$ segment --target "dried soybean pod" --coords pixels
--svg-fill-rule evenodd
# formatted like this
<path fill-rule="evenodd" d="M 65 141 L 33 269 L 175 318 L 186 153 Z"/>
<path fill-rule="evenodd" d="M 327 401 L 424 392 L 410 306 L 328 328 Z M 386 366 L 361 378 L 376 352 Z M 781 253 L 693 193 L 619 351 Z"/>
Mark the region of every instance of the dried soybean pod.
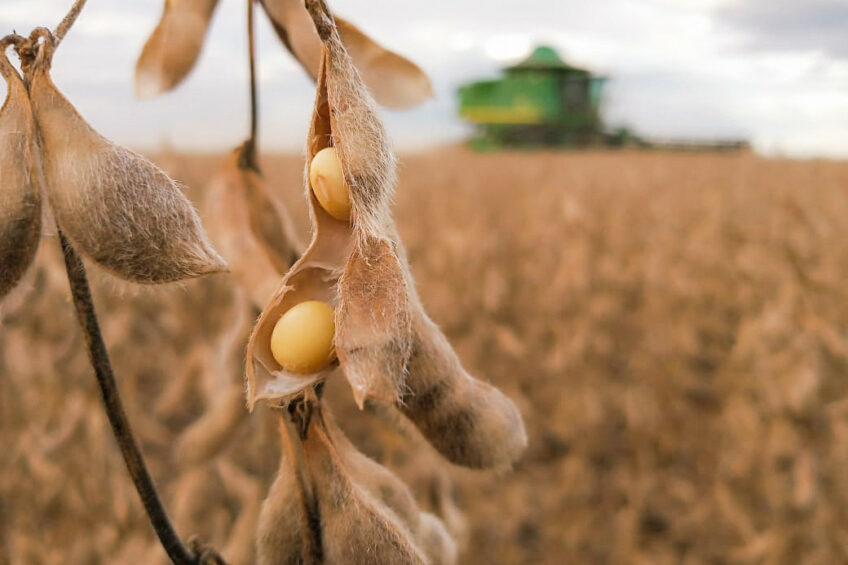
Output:
<path fill-rule="evenodd" d="M 355 65 L 361 71 L 363 80 L 372 92 L 375 99 L 379 104 L 388 108 L 400 109 L 417 106 L 435 95 L 428 75 L 414 63 L 400 55 L 381 46 L 351 23 L 340 17 L 335 17 L 336 22 L 341 39 L 351 56 Z"/>
<path fill-rule="evenodd" d="M 279 421 L 279 429 L 283 449 L 278 473 L 261 508 L 257 531 L 257 562 L 262 565 L 322 563 L 321 533 L 313 487 L 305 461 L 303 446 L 291 424 L 281 417 Z"/>
<path fill-rule="evenodd" d="M 305 187 L 310 208 L 313 230 L 312 241 L 303 256 L 284 277 L 279 289 L 261 315 L 248 344 L 246 373 L 249 408 L 259 400 L 284 403 L 329 374 L 329 369 L 307 376 L 288 373 L 274 360 L 270 350 L 270 339 L 274 325 L 290 307 L 306 300 L 320 300 L 337 307 L 335 349 L 360 406 L 368 397 L 394 403 L 400 397 L 406 363 L 411 349 L 411 318 L 408 308 L 406 281 L 397 255 L 394 251 L 394 227 L 391 222 L 390 204 L 395 178 L 395 161 L 373 103 L 336 34 L 331 48 L 326 50 L 319 74 L 315 105 L 307 145 L 307 167 L 317 153 L 332 145 L 340 157 L 346 183 L 351 190 L 352 222 L 336 220 L 323 209 L 307 183 Z M 379 272 L 379 279 L 369 277 L 370 272 Z M 349 289 L 349 300 L 339 293 Z"/>
<path fill-rule="evenodd" d="M 336 362 L 321 371 L 310 374 L 300 374 L 287 371 L 275 360 L 270 348 L 272 332 L 276 323 L 286 311 L 295 305 L 308 300 L 318 300 L 335 307 L 337 303 L 337 285 L 344 263 L 353 243 L 350 224 L 332 218 L 318 203 L 309 186 L 305 183 L 313 229 L 311 242 L 302 256 L 282 279 L 279 287 L 260 316 L 248 342 L 246 359 L 247 393 L 248 407 L 252 410 L 258 400 L 263 400 L 276 404 L 288 402 L 328 376 L 336 366 Z M 326 88 L 319 86 L 316 97 L 316 108 L 325 108 L 322 113 L 314 112 L 307 149 L 307 163 L 311 162 L 311 158 L 329 142 L 331 127 L 328 116 Z M 318 84 L 323 84 L 320 76 Z"/>
<path fill-rule="evenodd" d="M 277 287 L 279 279 L 294 263 L 301 254 L 302 246 L 296 234 L 291 220 L 284 207 L 275 202 L 258 171 L 247 163 L 245 157 L 246 145 L 242 145 L 226 158 L 206 192 L 205 216 L 208 220 L 210 234 L 221 253 L 229 264 L 231 274 L 248 293 L 253 303 L 258 307 L 264 305 Z"/>
<path fill-rule="evenodd" d="M 194 66 L 200 52 L 218 0 L 165 0 L 163 12 L 156 27 L 144 46 L 136 65 L 135 76 L 136 97 L 141 98 L 150 98 L 174 88 L 185 78 Z"/>
<path fill-rule="evenodd" d="M 352 24 L 336 16 L 341 39 L 377 102 L 386 107 L 399 109 L 417 106 L 434 95 L 430 79 L 422 69 L 409 60 L 381 46 Z M 322 44 L 303 5 L 303 0 L 260 0 L 281 41 L 314 80 L 318 78 L 322 56 Z"/>
<path fill-rule="evenodd" d="M 402 412 L 413 421 L 430 443 L 452 462 L 469 467 L 503 467 L 515 461 L 527 445 L 524 423 L 515 404 L 497 389 L 468 375 L 444 335 L 428 318 L 415 291 L 412 275 L 393 223 L 389 205 L 394 186 L 394 162 L 381 123 L 342 44 L 322 0 L 307 0 L 307 6 L 326 49 L 324 69 L 319 81 L 319 94 L 323 88 L 327 97 L 326 105 L 316 104 L 315 114 L 331 126 L 323 130 L 331 133 L 351 195 L 355 244 L 338 285 L 336 352 L 359 406 L 368 398 L 385 401 L 393 391 L 399 394 L 394 400 Z M 325 138 L 310 136 L 310 150 L 321 149 Z"/>
<path fill-rule="evenodd" d="M 257 564 L 262 565 L 297 565 L 303 563 L 302 526 L 304 522 L 301 504 L 298 493 L 298 483 L 284 459 L 261 508 L 257 531 Z"/>
<path fill-rule="evenodd" d="M 387 510 L 391 510 L 400 522 L 413 536 L 417 544 L 428 557 L 429 563 L 447 565 L 456 562 L 457 546 L 444 525 L 435 515 L 420 511 L 408 486 L 388 469 L 360 452 L 350 441 L 335 422 L 330 411 L 325 408 L 322 412 L 324 427 L 329 438 L 338 453 L 340 463 L 351 479 L 383 504 Z"/>
<path fill-rule="evenodd" d="M 0 72 L 7 83 L 7 97 L 0 111 L 0 298 L 6 295 L 15 285 L 32 262 L 36 252 L 41 230 L 41 194 L 33 178 L 34 160 L 38 158 L 34 146 L 34 133 L 33 118 L 27 91 L 22 79 L 6 57 L 6 49 L 13 40 L 5 38 L 0 41 Z"/>
<path fill-rule="evenodd" d="M 325 53 L 318 82 L 318 91 L 307 150 L 308 160 L 330 144 L 335 147 L 350 194 L 352 210 L 352 247 L 346 257 L 338 287 L 336 351 L 359 407 L 369 398 L 387 402 L 397 402 L 404 386 L 405 369 L 411 350 L 411 322 L 408 281 L 404 276 L 398 252 L 397 237 L 391 215 L 391 202 L 396 181 L 396 161 L 375 106 L 328 16 L 322 12 L 316 14 L 322 27 L 316 27 L 325 44 Z M 316 224 L 328 217 L 319 206 L 314 206 Z M 311 10 L 321 10 L 312 4 Z"/>
<path fill-rule="evenodd" d="M 335 422 L 330 411 L 325 408 L 322 412 L 327 435 L 337 449 L 340 461 L 355 481 L 369 492 L 395 514 L 402 524 L 411 532 L 419 532 L 419 519 L 420 513 L 410 489 L 395 475 L 390 470 L 363 454 L 354 446 Z"/>
<path fill-rule="evenodd" d="M 260 399 L 284 404 L 328 375 L 324 374 L 293 378 L 275 365 L 270 352 L 270 337 L 274 324 L 289 307 L 305 299 L 320 299 L 336 306 L 335 352 L 360 408 L 369 399 L 396 404 L 444 456 L 455 463 L 471 467 L 504 467 L 515 461 L 526 445 L 526 435 L 520 414 L 514 404 L 494 387 L 476 380 L 464 370 L 446 338 L 427 317 L 414 288 L 414 282 L 392 218 L 390 205 L 395 183 L 395 161 L 372 100 L 343 45 L 331 16 L 322 0 L 307 0 L 306 5 L 325 48 L 319 71 L 316 98 L 307 147 L 307 164 L 324 148 L 334 146 L 350 196 L 352 210 L 350 223 L 335 219 L 320 207 L 312 191 L 306 186 L 313 226 L 313 240 L 302 258 L 283 279 L 280 289 L 262 313 L 248 344 L 247 374 L 249 407 Z M 309 296 L 321 292 L 330 300 Z M 323 268 L 323 285 L 316 280 Z"/>
<path fill-rule="evenodd" d="M 527 446 L 527 437 L 522 418 L 515 404 L 495 387 L 472 377 L 467 373 L 444 335 L 420 308 L 415 323 L 415 340 L 404 394 L 398 407 L 416 426 L 433 446 L 452 463 L 474 468 L 504 467 L 515 461 Z"/>
<path fill-rule="evenodd" d="M 303 441 L 303 448 L 306 465 L 309 470 L 321 523 L 323 555 L 327 563 L 362 564 L 382 563 L 403 565 L 427 563 L 427 558 L 413 540 L 413 534 L 369 492 L 357 483 L 346 469 L 343 458 L 325 427 L 320 404 L 316 404 Z"/>
<path fill-rule="evenodd" d="M 139 283 L 160 283 L 177 281 L 224 270 L 226 265 L 209 243 L 196 212 L 175 181 L 146 159 L 103 138 L 89 126 L 53 84 L 49 72 L 55 44 L 49 31 L 43 30 L 41 44 L 29 78 L 29 88 L 36 125 L 39 131 L 48 198 L 58 223 L 76 249 L 119 276 Z"/>

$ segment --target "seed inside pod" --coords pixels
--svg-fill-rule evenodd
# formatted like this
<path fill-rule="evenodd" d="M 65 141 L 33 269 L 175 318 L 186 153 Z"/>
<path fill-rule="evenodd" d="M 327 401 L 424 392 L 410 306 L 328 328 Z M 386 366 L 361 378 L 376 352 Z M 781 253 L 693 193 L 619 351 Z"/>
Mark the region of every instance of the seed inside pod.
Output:
<path fill-rule="evenodd" d="M 340 162 L 334 147 L 327 147 L 318 152 L 314 157 L 310 165 L 309 178 L 313 192 L 321 205 L 333 218 L 343 221 L 349 221 L 351 205 L 349 190 L 345 183 Z"/>
<path fill-rule="evenodd" d="M 312 373 L 321 370 L 331 362 L 334 356 L 333 340 L 335 331 L 334 309 L 327 303 L 313 300 L 300 303 L 287 310 L 276 323 L 271 336 L 271 352 L 275 360 L 286 370 L 299 373 Z"/>

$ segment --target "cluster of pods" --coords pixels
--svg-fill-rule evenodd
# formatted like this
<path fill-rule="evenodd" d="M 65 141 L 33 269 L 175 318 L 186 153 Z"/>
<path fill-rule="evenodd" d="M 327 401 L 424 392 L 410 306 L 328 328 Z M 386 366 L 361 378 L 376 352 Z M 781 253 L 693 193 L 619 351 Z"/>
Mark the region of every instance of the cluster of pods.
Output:
<path fill-rule="evenodd" d="M 454 464 L 478 469 L 507 467 L 519 457 L 527 441 L 522 419 L 515 405 L 496 388 L 467 374 L 445 336 L 424 312 L 390 211 L 395 182 L 395 160 L 370 94 L 346 50 L 332 18 L 322 1 L 306 2 L 323 46 L 314 110 L 307 145 L 306 191 L 313 228 L 311 244 L 286 274 L 254 328 L 247 347 L 247 402 L 251 410 L 260 400 L 280 410 L 284 461 L 260 516 L 258 547 L 261 564 L 325 561 L 329 563 L 450 563 L 451 543 L 441 522 L 435 516 L 419 512 L 407 487 L 388 471 L 356 450 L 337 426 L 321 398 L 322 384 L 339 371 L 348 379 L 356 404 L 377 403 L 390 404 L 411 421 L 438 452 Z"/>
<path fill-rule="evenodd" d="M 231 175 L 250 230 L 253 249 L 233 246 L 231 269 L 253 293 L 254 304 L 271 296 L 249 337 L 246 360 L 246 399 L 249 410 L 262 401 L 278 413 L 283 455 L 279 472 L 259 513 L 256 550 L 259 563 L 455 563 L 456 547 L 441 519 L 418 508 L 408 487 L 387 469 L 359 452 L 340 430 L 321 394 L 326 380 L 339 373 L 347 377 L 356 405 L 388 405 L 408 419 L 443 457 L 454 464 L 476 469 L 505 468 L 516 461 L 528 443 L 522 418 L 514 403 L 496 388 L 469 375 L 444 335 L 424 311 L 390 209 L 396 182 L 395 161 L 373 99 L 387 106 L 405 106 L 429 95 L 429 82 L 416 66 L 374 44 L 354 26 L 332 15 L 323 0 L 260 0 L 282 40 L 318 83 L 307 145 L 305 185 L 313 236 L 302 254 L 289 225 L 262 186 L 250 146 L 241 147 L 231 158 Z M 76 250 L 120 277 L 143 284 L 177 281 L 226 269 L 224 263 L 207 239 L 199 219 L 177 183 L 146 159 L 101 137 L 82 118 L 51 81 L 49 71 L 57 40 L 50 31 L 39 27 L 27 39 L 13 34 L 0 41 L 0 71 L 9 88 L 0 118 L 0 297 L 13 288 L 33 260 L 45 216 L 54 222 Z M 165 13 L 138 62 L 137 81 L 141 93 L 154 94 L 179 84 L 194 63 L 217 0 L 201 2 L 166 1 Z M 218 427 L 222 438 L 241 417 L 240 411 L 227 409 L 227 425 Z M 8 47 L 14 47 L 21 59 L 20 73 L 5 57 Z M 277 289 L 250 281 L 275 281 L 267 273 L 283 274 Z M 227 406 L 236 406 L 236 395 L 228 394 Z M 188 450 L 202 452 L 204 461 L 215 449 Z"/>

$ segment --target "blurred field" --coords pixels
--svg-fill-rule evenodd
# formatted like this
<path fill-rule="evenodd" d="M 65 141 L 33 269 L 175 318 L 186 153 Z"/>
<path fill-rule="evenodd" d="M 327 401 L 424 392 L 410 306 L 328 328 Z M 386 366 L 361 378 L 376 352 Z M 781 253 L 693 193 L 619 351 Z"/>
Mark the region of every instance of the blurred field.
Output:
<path fill-rule="evenodd" d="M 491 380 L 518 402 L 528 425 L 530 449 L 512 473 L 502 476 L 452 469 L 458 505 L 468 522 L 468 540 L 461 563 L 826 564 L 848 562 L 848 202 L 848 163 L 765 160 L 755 156 L 631 153 L 473 154 L 454 148 L 403 158 L 396 214 L 423 300 L 473 374 Z M 162 559 L 108 429 L 74 318 L 54 236 L 45 239 L 25 284 L 0 307 L 0 563 L 150 563 Z M 221 276 L 176 287 L 135 290 L 90 267 L 95 296 L 127 407 L 169 509 L 179 505 L 189 482 L 204 506 L 177 522 L 184 537 L 196 533 L 220 548 L 232 540 L 233 523 L 246 499 L 276 471 L 278 448 L 272 417 L 261 408 L 240 428 L 215 470 L 198 470 L 188 483 L 172 448 L 176 437 L 215 395 L 215 384 L 240 380 L 238 360 L 227 375 L 203 376 L 217 335 L 229 328 L 234 315 L 228 278 Z M 407 449 L 371 415 L 355 413 L 338 374 L 339 419 L 358 445 L 418 485 L 404 454 L 424 449 L 419 443 Z M 305 236 L 308 225 L 301 190 L 302 160 L 289 157 L 266 159 L 265 172 Z M 219 159 L 166 155 L 158 159 L 199 201 Z M 185 375 L 189 393 L 175 406 L 161 399 L 168 384 Z"/>

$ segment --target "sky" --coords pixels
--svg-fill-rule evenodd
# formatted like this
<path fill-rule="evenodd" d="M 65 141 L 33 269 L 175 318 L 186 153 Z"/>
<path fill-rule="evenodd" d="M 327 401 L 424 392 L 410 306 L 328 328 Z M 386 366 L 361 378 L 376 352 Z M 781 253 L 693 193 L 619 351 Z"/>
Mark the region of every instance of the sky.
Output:
<path fill-rule="evenodd" d="M 554 46 L 567 61 L 609 77 L 603 105 L 604 121 L 611 126 L 627 126 L 648 138 L 677 139 L 746 138 L 758 152 L 771 156 L 848 158 L 848 0 L 418 0 L 330 0 L 330 6 L 386 46 L 414 60 L 432 77 L 437 97 L 413 110 L 385 112 L 384 117 L 396 148 L 411 151 L 465 138 L 470 130 L 456 117 L 456 86 L 471 80 L 498 77 L 501 67 L 524 58 L 537 43 Z M 165 147 L 188 151 L 222 151 L 235 146 L 247 136 L 248 104 L 244 0 L 221 0 L 197 67 L 176 91 L 152 100 L 137 101 L 134 97 L 133 76 L 135 61 L 161 13 L 162 0 L 91 0 L 58 51 L 53 64 L 53 80 L 95 129 L 116 142 L 144 151 Z M 260 142 L 265 150 L 301 151 L 304 146 L 314 93 L 313 84 L 281 45 L 258 9 L 258 51 L 260 87 Z M 56 26 L 72 0 L 0 0 L 0 31 L 26 33 L 36 25 Z"/>

